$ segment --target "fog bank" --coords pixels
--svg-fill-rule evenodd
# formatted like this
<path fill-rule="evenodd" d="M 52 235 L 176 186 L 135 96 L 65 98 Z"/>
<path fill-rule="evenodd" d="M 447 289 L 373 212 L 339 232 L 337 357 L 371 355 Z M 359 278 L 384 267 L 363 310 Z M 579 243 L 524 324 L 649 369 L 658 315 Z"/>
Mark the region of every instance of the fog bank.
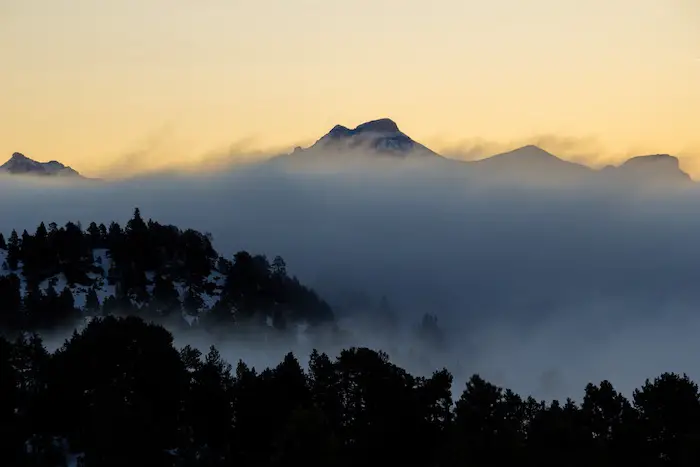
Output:
<path fill-rule="evenodd" d="M 455 372 L 458 392 L 465 377 L 475 372 L 522 393 L 533 393 L 541 397 L 580 397 L 587 382 L 609 379 L 626 392 L 663 371 L 684 371 L 697 380 L 700 375 L 697 305 L 700 301 L 700 288 L 696 284 L 700 271 L 700 198 L 696 189 L 674 192 L 632 190 L 618 186 L 541 186 L 480 182 L 440 169 L 374 170 L 372 166 L 345 171 L 314 173 L 255 167 L 216 174 L 152 176 L 123 181 L 72 185 L 29 182 L 22 179 L 0 178 L 0 230 L 7 235 L 13 228 L 33 231 L 39 222 L 126 222 L 137 205 L 146 218 L 212 233 L 218 253 L 228 256 L 241 249 L 284 257 L 291 272 L 320 292 L 335 308 L 355 344 L 382 347 L 401 365 L 417 373 L 444 366 Z M 303 361 L 318 342 L 271 344 L 261 351 L 239 342 L 219 342 L 224 354 L 232 363 L 241 358 L 258 366 L 277 363 L 287 350 L 296 350 Z M 421 348 L 411 330 L 424 313 L 434 313 L 446 335 L 447 351 Z M 402 330 L 391 339 L 369 318 L 384 295 L 400 320 Z M 325 342 L 321 349 L 335 354 L 336 344 Z M 206 337 L 198 336 L 197 345 L 207 347 Z M 193 336 L 176 336 L 179 345 Z"/>

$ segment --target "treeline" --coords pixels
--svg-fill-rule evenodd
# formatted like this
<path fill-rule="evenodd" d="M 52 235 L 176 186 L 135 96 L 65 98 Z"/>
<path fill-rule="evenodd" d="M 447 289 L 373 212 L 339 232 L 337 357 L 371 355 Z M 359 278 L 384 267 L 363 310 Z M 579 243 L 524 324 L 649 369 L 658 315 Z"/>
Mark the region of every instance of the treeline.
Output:
<path fill-rule="evenodd" d="M 64 227 L 41 223 L 34 234 L 13 230 L 7 239 L 0 234 L 0 249 L 5 251 L 5 259 L 0 276 L 0 328 L 7 330 L 41 330 L 74 325 L 75 320 L 85 315 L 94 316 L 117 314 L 141 316 L 146 319 L 167 319 L 183 321 L 183 316 L 200 319 L 198 325 L 219 328 L 248 322 L 270 322 L 277 328 L 284 329 L 288 322 L 306 322 L 313 325 L 333 321 L 333 313 L 329 305 L 314 291 L 288 275 L 284 260 L 278 256 L 271 262 L 264 256 L 241 251 L 229 259 L 219 256 L 213 247 L 211 235 L 143 219 L 138 208 L 124 227 L 114 221 L 108 226 L 92 222 L 84 231 L 80 224 L 68 222 Z M 74 291 L 81 287 L 85 292 L 85 302 L 76 307 Z M 65 277 L 65 286 L 57 291 L 58 277 Z"/>
<path fill-rule="evenodd" d="M 543 466 L 688 466 L 700 463 L 700 401 L 697 385 L 685 376 L 666 374 L 646 383 L 628 400 L 608 382 L 588 385 L 579 404 L 571 400 L 547 403 L 517 394 L 473 376 L 453 401 L 451 374 L 445 369 L 427 377 L 415 377 L 390 362 L 385 354 L 364 348 L 349 348 L 335 358 L 313 351 L 306 372 L 291 353 L 278 366 L 258 372 L 241 361 L 233 369 L 213 346 L 205 355 L 190 347 L 175 349 L 172 335 L 163 328 L 134 317 L 122 318 L 109 317 L 95 319 L 81 332 L 76 332 L 55 354 L 48 353 L 37 335 L 27 335 L 13 342 L 0 338 L 0 440 L 0 457 L 7 466 L 60 466 L 79 458 L 83 467 L 136 466 L 350 466 L 365 465 L 454 466 L 534 465 Z"/>

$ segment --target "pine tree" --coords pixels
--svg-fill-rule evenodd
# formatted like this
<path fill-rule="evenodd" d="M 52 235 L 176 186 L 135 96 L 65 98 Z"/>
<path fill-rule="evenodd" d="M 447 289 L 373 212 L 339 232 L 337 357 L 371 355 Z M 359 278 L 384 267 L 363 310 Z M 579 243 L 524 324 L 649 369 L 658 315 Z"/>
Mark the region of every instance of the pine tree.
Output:
<path fill-rule="evenodd" d="M 22 231 L 21 238 L 21 250 L 23 255 L 29 254 L 31 252 L 32 242 L 32 237 L 28 232 L 26 229 Z"/>
<path fill-rule="evenodd" d="M 154 280 L 155 283 L 152 295 L 151 308 L 156 315 L 167 316 L 172 312 L 181 309 L 180 304 L 179 295 L 172 281 L 165 278 L 157 274 Z"/>
<path fill-rule="evenodd" d="M 44 223 L 41 222 L 36 231 L 32 239 L 31 250 L 31 256 L 32 267 L 37 274 L 42 274 L 52 265 L 51 256 L 48 251 L 48 232 Z M 25 259 L 26 264 L 27 259 Z"/>
<path fill-rule="evenodd" d="M 140 210 L 137 206 L 134 210 L 133 218 L 127 222 L 126 229 L 125 229 L 127 233 L 133 233 L 140 234 L 147 230 L 147 226 L 142 217 L 141 216 Z"/>
<path fill-rule="evenodd" d="M 45 298 L 51 305 L 55 304 L 57 299 L 58 299 L 58 294 L 53 284 L 49 283 L 49 284 L 45 290 L 44 293 Z"/>
<path fill-rule="evenodd" d="M 106 244 L 108 237 L 108 231 L 106 225 L 102 223 L 98 226 L 100 237 L 100 243 L 102 247 Z"/>
<path fill-rule="evenodd" d="M 119 246 L 123 232 L 123 231 L 119 223 L 115 222 L 111 222 L 108 230 L 107 237 L 109 244 L 110 249 L 114 249 Z"/>
<path fill-rule="evenodd" d="M 101 239 L 102 237 L 100 229 L 95 222 L 91 222 L 87 230 L 90 242 L 91 249 L 99 248 L 101 244 Z"/>
<path fill-rule="evenodd" d="M 6 241 L 3 234 L 1 232 L 0 235 L 0 250 L 7 250 L 7 246 Z"/>
<path fill-rule="evenodd" d="M 286 277 L 287 273 L 286 264 L 284 260 L 281 256 L 276 256 L 273 260 L 271 267 L 271 273 L 276 276 Z"/>
<path fill-rule="evenodd" d="M 99 299 L 96 292 L 94 288 L 90 288 L 86 296 L 85 309 L 86 313 L 90 315 L 99 315 L 100 305 Z"/>
<path fill-rule="evenodd" d="M 109 315 L 118 311 L 119 303 L 114 295 L 110 295 L 104 299 L 103 306 L 103 315 Z"/>
<path fill-rule="evenodd" d="M 23 301 L 24 314 L 27 317 L 30 328 L 35 329 L 41 328 L 45 322 L 45 318 L 43 312 L 44 307 L 43 306 L 45 298 L 42 293 L 37 284 L 28 283 L 27 286 Z"/>
<path fill-rule="evenodd" d="M 75 305 L 75 300 L 72 292 L 69 287 L 65 287 L 58 298 L 56 311 L 58 312 L 57 320 L 57 324 L 61 325 L 66 324 L 72 324 L 73 320 L 78 319 L 78 314 Z"/>
<path fill-rule="evenodd" d="M 0 329 L 9 329 L 14 330 L 19 329 L 23 322 L 22 309 L 21 282 L 17 275 L 11 274 L 7 276 L 0 276 Z"/>
<path fill-rule="evenodd" d="M 18 235 L 16 230 L 13 230 L 11 234 L 7 243 L 7 262 L 10 270 L 15 271 L 18 269 L 18 264 L 20 259 L 21 251 L 21 242 Z"/>
<path fill-rule="evenodd" d="M 187 291 L 183 300 L 183 306 L 186 312 L 192 315 L 197 316 L 204 305 L 204 302 L 199 293 L 191 286 L 187 290 Z"/>
<path fill-rule="evenodd" d="M 47 238 L 48 232 L 44 223 L 45 222 L 41 222 L 36 231 L 34 237 L 37 242 L 44 242 Z"/>

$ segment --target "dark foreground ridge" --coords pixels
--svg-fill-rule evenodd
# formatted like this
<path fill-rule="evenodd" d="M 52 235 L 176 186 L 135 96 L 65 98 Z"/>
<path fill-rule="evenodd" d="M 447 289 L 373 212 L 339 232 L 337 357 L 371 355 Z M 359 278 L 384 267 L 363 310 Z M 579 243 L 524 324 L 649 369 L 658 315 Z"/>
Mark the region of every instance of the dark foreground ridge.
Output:
<path fill-rule="evenodd" d="M 295 356 L 289 353 L 276 367 L 257 371 L 240 360 L 233 369 L 212 346 L 205 355 L 188 346 L 178 350 L 173 345 L 173 336 L 163 328 L 134 317 L 94 319 L 82 332 L 76 332 L 56 353 L 48 353 L 37 335 L 27 335 L 12 342 L 0 337 L 0 437 L 0 456 L 8 466 L 251 466 L 357 466 L 361 465 L 458 466 L 534 465 L 545 466 L 691 466 L 700 463 L 700 403 L 697 385 L 684 376 L 669 373 L 647 382 L 628 401 L 607 381 L 586 386 L 581 402 L 541 402 L 495 386 L 474 375 L 453 402 L 451 374 L 445 369 L 428 378 L 416 377 L 389 362 L 388 355 L 361 347 L 345 350 L 336 358 L 313 351 L 306 373 Z"/>

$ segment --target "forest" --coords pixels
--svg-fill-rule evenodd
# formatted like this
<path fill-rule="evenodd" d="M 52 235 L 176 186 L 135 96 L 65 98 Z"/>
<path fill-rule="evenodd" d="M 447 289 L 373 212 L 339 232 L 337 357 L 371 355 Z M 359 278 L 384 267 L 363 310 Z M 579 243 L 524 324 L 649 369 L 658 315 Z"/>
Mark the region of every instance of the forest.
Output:
<path fill-rule="evenodd" d="M 122 315 L 166 322 L 171 325 L 190 327 L 193 323 L 209 330 L 222 330 L 256 322 L 268 322 L 278 329 L 284 329 L 288 323 L 303 322 L 313 326 L 334 321 L 334 316 L 330 306 L 314 291 L 288 275 L 285 261 L 279 256 L 270 261 L 264 256 L 241 251 L 228 260 L 213 249 L 211 235 L 143 219 L 137 207 L 124 228 L 114 221 L 108 226 L 91 222 L 84 232 L 81 225 L 70 222 L 63 226 L 40 224 L 34 233 L 12 231 L 7 238 L 0 233 L 0 252 L 6 260 L 0 262 L 0 329 L 20 331 L 39 331 L 74 326 L 83 316 Z M 76 303 L 76 290 L 84 295 L 81 303 Z M 63 287 L 58 291 L 59 277 Z"/>
<path fill-rule="evenodd" d="M 665 374 L 643 384 L 628 400 L 607 381 L 586 386 L 580 400 L 542 402 L 496 386 L 475 375 L 452 396 L 452 375 L 446 370 L 437 371 L 429 377 L 415 377 L 391 363 L 386 354 L 365 348 L 348 348 L 335 357 L 313 351 L 306 367 L 291 353 L 273 368 L 255 369 L 238 360 L 235 367 L 225 361 L 213 345 L 206 353 L 189 346 L 177 350 L 169 330 L 136 317 L 107 317 L 96 318 L 53 353 L 48 352 L 37 334 L 26 334 L 12 341 L 0 338 L 0 372 L 1 377 L 0 420 L 1 457 L 7 466 L 54 466 L 79 465 L 94 467 L 141 466 L 338 466 L 379 465 L 444 466 L 538 465 L 542 466 L 697 465 L 700 460 L 700 402 L 697 385 L 684 375 Z"/>
<path fill-rule="evenodd" d="M 494 385 L 474 374 L 463 387 L 454 387 L 450 370 L 441 368 L 429 376 L 412 375 L 392 362 L 389 355 L 379 350 L 349 346 L 334 356 L 314 350 L 310 356 L 289 353 L 275 367 L 255 368 L 243 361 L 227 361 L 216 347 L 175 346 L 173 333 L 196 327 L 222 339 L 238 339 L 258 325 L 283 334 L 295 323 L 333 327 L 336 318 L 330 305 L 288 272 L 284 260 L 240 251 L 228 259 L 214 251 L 212 236 L 143 219 L 138 208 L 125 226 L 90 223 L 86 230 L 78 223 L 39 225 L 35 233 L 13 231 L 6 237 L 0 235 L 0 453 L 3 465 L 67 467 L 180 466 L 354 466 L 374 463 L 418 467 L 513 465 L 520 462 L 543 466 L 696 465 L 700 462 L 700 395 L 698 387 L 688 376 L 668 372 L 646 382 L 631 394 L 620 394 L 609 380 L 587 385 L 580 394 L 564 401 L 543 401 Z M 421 323 L 424 336 L 436 345 L 440 340 L 435 316 L 426 315 Z M 69 337 L 54 351 L 47 350 L 46 336 L 57 330 L 68 331 Z M 386 315 L 376 319 L 386 325 Z"/>

